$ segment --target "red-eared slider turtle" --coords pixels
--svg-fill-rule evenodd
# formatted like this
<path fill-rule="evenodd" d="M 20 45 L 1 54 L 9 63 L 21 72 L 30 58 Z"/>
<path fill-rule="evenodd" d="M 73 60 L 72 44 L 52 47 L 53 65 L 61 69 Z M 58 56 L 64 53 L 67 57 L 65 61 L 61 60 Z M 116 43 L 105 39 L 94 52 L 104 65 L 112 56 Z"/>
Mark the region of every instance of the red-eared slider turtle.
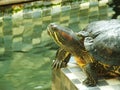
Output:
<path fill-rule="evenodd" d="M 87 76 L 87 78 L 82 83 L 88 86 L 95 86 L 97 82 L 98 78 L 96 77 L 103 75 L 115 75 L 120 76 L 120 20 L 103 20 L 101 21 L 96 21 L 91 23 L 83 30 L 77 33 L 74 32 L 70 29 L 65 27 L 63 27 L 54 23 L 51 23 L 47 28 L 48 33 L 59 46 L 60 48 L 57 52 L 56 56 L 56 60 L 53 63 L 53 67 L 56 68 L 61 68 L 67 65 L 68 62 L 71 55 L 73 55 L 74 56 L 77 63 L 83 70 Z"/>

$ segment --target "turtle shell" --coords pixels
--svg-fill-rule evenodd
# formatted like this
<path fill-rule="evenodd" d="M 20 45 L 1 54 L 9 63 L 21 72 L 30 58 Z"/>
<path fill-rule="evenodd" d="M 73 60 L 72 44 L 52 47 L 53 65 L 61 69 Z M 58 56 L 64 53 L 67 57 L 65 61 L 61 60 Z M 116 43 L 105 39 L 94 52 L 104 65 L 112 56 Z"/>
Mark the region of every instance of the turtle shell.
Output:
<path fill-rule="evenodd" d="M 86 35 L 85 33 L 84 45 L 86 49 L 94 58 L 96 60 L 109 65 L 115 65 L 119 66 L 120 64 L 120 20 L 110 20 L 106 21 L 97 21 L 89 24 L 84 30 L 84 32 L 85 32 L 89 33 Z"/>

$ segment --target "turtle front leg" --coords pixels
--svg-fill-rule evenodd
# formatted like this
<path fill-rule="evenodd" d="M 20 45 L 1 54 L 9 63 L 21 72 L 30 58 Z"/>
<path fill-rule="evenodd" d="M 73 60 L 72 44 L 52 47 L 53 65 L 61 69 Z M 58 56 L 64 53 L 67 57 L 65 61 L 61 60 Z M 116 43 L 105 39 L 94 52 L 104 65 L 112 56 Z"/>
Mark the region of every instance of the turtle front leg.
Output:
<path fill-rule="evenodd" d="M 71 54 L 63 49 L 60 48 L 60 50 L 59 48 L 56 54 L 55 60 L 52 65 L 52 68 L 57 69 L 62 68 L 67 66 L 67 64 L 69 61 Z"/>
<path fill-rule="evenodd" d="M 84 85 L 89 86 L 95 86 L 98 80 L 97 78 L 98 74 L 97 76 L 97 69 L 99 68 L 97 68 L 95 63 L 90 63 L 86 65 L 85 65 L 83 69 L 84 69 L 84 71 L 87 76 L 87 77 L 83 82 Z"/>

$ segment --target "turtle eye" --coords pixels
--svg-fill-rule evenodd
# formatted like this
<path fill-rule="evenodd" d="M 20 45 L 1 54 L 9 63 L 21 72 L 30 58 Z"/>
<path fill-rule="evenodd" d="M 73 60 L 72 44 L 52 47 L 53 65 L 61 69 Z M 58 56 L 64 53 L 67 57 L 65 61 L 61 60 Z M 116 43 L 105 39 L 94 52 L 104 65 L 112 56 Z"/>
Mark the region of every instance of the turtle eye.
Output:
<path fill-rule="evenodd" d="M 53 24 L 51 24 L 51 28 L 53 31 L 57 30 L 56 27 L 57 29 L 57 25 Z"/>

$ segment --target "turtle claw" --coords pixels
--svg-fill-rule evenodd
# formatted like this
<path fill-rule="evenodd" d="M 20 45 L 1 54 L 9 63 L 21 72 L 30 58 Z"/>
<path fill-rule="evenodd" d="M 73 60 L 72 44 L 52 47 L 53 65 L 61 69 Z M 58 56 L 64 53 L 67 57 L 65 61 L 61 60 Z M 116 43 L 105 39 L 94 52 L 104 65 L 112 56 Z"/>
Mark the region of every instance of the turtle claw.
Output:
<path fill-rule="evenodd" d="M 84 85 L 93 87 L 94 85 L 95 87 L 98 80 L 97 77 L 97 71 L 95 65 L 96 67 L 96 63 L 90 63 L 84 66 L 84 70 L 86 74 L 87 77 L 83 82 Z"/>
<path fill-rule="evenodd" d="M 53 61 L 52 65 L 52 69 L 57 69 L 62 68 L 67 66 L 67 62 L 62 61 L 58 60 L 54 60 L 56 61 Z"/>
<path fill-rule="evenodd" d="M 88 78 L 84 80 L 83 83 L 84 85 L 94 87 L 92 86 L 96 86 L 96 81 L 94 80 L 92 80 Z"/>

